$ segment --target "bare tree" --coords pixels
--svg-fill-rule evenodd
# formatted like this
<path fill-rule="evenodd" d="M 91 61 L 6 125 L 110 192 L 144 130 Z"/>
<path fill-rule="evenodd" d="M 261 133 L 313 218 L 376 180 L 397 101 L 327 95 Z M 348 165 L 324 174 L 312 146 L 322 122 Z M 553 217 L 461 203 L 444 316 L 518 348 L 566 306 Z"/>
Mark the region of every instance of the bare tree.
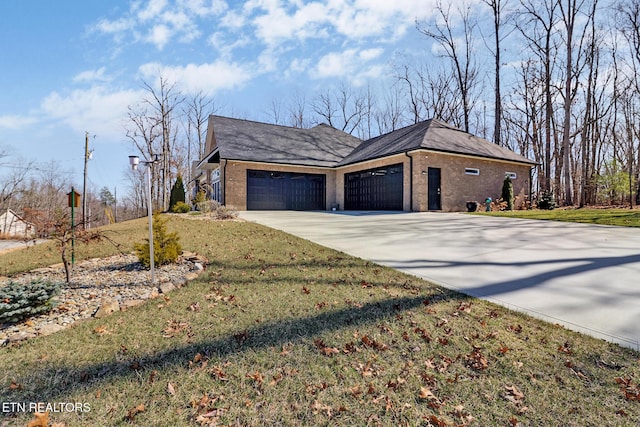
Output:
<path fill-rule="evenodd" d="M 529 45 L 529 49 L 541 62 L 544 68 L 544 74 L 542 83 L 544 88 L 545 110 L 544 121 L 545 137 L 542 178 L 542 190 L 551 191 L 551 159 L 552 149 L 551 145 L 552 137 L 553 108 L 552 81 L 556 50 L 554 42 L 554 37 L 557 18 L 557 0 L 546 0 L 542 2 L 530 0 L 521 0 L 521 7 L 522 11 L 519 16 L 520 20 L 517 23 L 517 27 L 522 35 Z"/>
<path fill-rule="evenodd" d="M 179 136 L 179 112 L 178 108 L 184 101 L 184 97 L 175 84 L 160 75 L 157 87 L 143 81 L 142 85 L 147 92 L 147 96 L 142 99 L 140 105 L 136 107 L 129 107 L 129 124 L 127 128 L 127 136 L 148 160 L 153 160 L 154 155 L 161 155 L 160 163 L 152 168 L 152 184 L 156 207 L 165 210 L 169 201 L 169 194 L 175 173 L 179 163 L 175 158 L 176 146 Z"/>
<path fill-rule="evenodd" d="M 366 94 L 355 91 L 343 83 L 338 86 L 333 92 L 327 91 L 318 95 L 312 106 L 315 113 L 330 126 L 348 133 L 352 134 L 358 129 L 365 117 L 366 112 L 367 100 Z"/>
<path fill-rule="evenodd" d="M 438 18 L 427 25 L 417 24 L 418 30 L 425 35 L 438 43 L 443 52 L 442 56 L 448 59 L 453 67 L 457 90 L 462 101 L 463 128 L 466 132 L 470 132 L 470 116 L 474 103 L 474 90 L 478 81 L 478 71 L 475 60 L 476 54 L 474 44 L 475 31 L 477 24 L 471 13 L 470 7 L 461 7 L 457 10 L 460 20 L 461 31 L 458 35 L 454 26 L 455 19 L 451 11 L 451 6 L 444 7 L 439 1 L 436 7 Z"/>
<path fill-rule="evenodd" d="M 501 32 L 503 28 L 504 11 L 508 4 L 508 0 L 482 0 L 485 4 L 491 8 L 493 20 L 493 48 L 492 52 L 494 59 L 494 71 L 495 75 L 494 92 L 494 128 L 493 139 L 495 144 L 501 145 L 502 107 L 501 82 L 501 71 L 502 67 L 501 58 L 501 47 L 504 35 Z"/>
<path fill-rule="evenodd" d="M 192 161 L 201 159 L 205 156 L 207 127 L 208 119 L 211 114 L 215 114 L 218 110 L 215 99 L 206 95 L 201 91 L 186 98 L 183 112 L 186 119 L 186 138 L 187 142 L 186 153 L 186 173 L 182 173 L 186 178 L 187 190 L 186 192 L 189 198 L 192 192 L 190 191 L 193 185 L 192 180 Z"/>

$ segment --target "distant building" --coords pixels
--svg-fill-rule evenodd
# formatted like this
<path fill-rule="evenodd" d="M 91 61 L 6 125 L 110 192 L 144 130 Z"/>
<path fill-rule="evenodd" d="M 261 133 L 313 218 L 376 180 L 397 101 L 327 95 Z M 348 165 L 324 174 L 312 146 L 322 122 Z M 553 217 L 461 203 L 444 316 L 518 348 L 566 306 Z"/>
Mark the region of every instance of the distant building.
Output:
<path fill-rule="evenodd" d="M 22 238 L 35 236 L 35 226 L 31 223 L 25 220 L 10 209 L 8 209 L 0 215 L 0 234 L 4 237 L 10 237 L 12 238 L 17 237 Z"/>

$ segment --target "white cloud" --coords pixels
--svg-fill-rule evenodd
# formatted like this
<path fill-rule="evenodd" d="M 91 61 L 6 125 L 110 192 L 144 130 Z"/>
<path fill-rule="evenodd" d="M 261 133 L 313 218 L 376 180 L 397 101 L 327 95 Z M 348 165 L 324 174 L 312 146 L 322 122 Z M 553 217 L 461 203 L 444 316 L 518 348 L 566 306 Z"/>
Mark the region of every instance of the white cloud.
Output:
<path fill-rule="evenodd" d="M 33 117 L 22 116 L 16 115 L 6 115 L 4 116 L 0 116 L 0 129 L 4 129 L 17 130 L 28 126 L 36 123 L 36 119 Z"/>
<path fill-rule="evenodd" d="M 322 57 L 318 62 L 316 69 L 312 72 L 312 76 L 316 78 L 329 78 L 336 77 L 353 79 L 357 75 L 362 74 L 372 67 L 367 63 L 379 57 L 385 51 L 380 48 L 372 48 L 360 51 L 356 49 L 349 49 L 339 52 L 332 52 Z"/>
<path fill-rule="evenodd" d="M 144 80 L 149 82 L 157 80 L 160 75 L 164 78 L 179 85 L 181 89 L 189 93 L 195 93 L 201 91 L 212 94 L 218 91 L 240 87 L 246 83 L 253 77 L 251 71 L 247 68 L 236 63 L 232 63 L 219 60 L 212 63 L 200 64 L 189 64 L 185 66 L 166 66 L 156 63 L 150 63 L 142 65 L 139 69 L 141 75 Z"/>
<path fill-rule="evenodd" d="M 149 0 L 145 8 L 141 9 L 137 14 L 137 18 L 141 21 L 146 21 L 157 18 L 163 11 L 167 6 L 168 3 L 167 0 Z"/>
<path fill-rule="evenodd" d="M 109 81 L 112 79 L 104 74 L 106 70 L 104 66 L 100 68 L 95 70 L 88 70 L 81 72 L 74 76 L 72 80 L 77 83 L 84 82 L 92 82 L 99 81 L 104 82 Z"/>
<path fill-rule="evenodd" d="M 75 90 L 67 94 L 52 92 L 43 100 L 40 107 L 45 118 L 63 122 L 77 132 L 83 132 L 90 128 L 93 133 L 118 140 L 122 138 L 124 121 L 127 113 L 127 107 L 139 101 L 143 95 L 141 90 L 130 90 L 114 91 L 103 86 L 95 86 L 88 89 Z"/>
<path fill-rule="evenodd" d="M 362 60 L 367 61 L 374 59 L 380 56 L 384 51 L 382 48 L 371 48 L 373 49 L 368 49 L 361 51 L 358 55 Z"/>
<path fill-rule="evenodd" d="M 246 16 L 258 9 L 267 13 L 259 13 L 252 17 L 251 21 L 255 28 L 255 33 L 259 40 L 269 45 L 276 45 L 291 39 L 303 41 L 309 38 L 321 38 L 326 36 L 326 32 L 322 27 L 330 20 L 326 6 L 318 2 L 313 2 L 306 4 L 298 4 L 298 8 L 289 14 L 286 8 L 281 5 L 279 1 L 262 0 L 246 2 L 244 10 Z"/>
<path fill-rule="evenodd" d="M 100 32 L 108 34 L 116 34 L 125 32 L 129 30 L 135 26 L 135 20 L 126 18 L 122 18 L 112 21 L 104 19 L 100 20 L 94 27 L 94 30 Z"/>
<path fill-rule="evenodd" d="M 141 41 L 154 45 L 159 51 L 175 39 L 187 43 L 197 39 L 201 34 L 198 24 L 199 20 L 224 13 L 228 7 L 224 1 L 214 0 L 147 0 L 133 2 L 129 10 L 125 15 L 114 20 L 102 19 L 91 28 L 92 31 L 113 36 L 116 43 L 121 44 Z"/>
<path fill-rule="evenodd" d="M 205 17 L 206 16 L 221 14 L 229 8 L 225 1 L 221 0 L 178 0 L 177 2 L 178 6 L 182 8 L 192 12 L 199 16 Z"/>
<path fill-rule="evenodd" d="M 153 26 L 150 30 L 145 40 L 155 45 L 158 50 L 162 50 L 169 40 L 173 32 L 167 26 L 163 24 Z"/>
<path fill-rule="evenodd" d="M 232 29 L 240 29 L 245 25 L 246 21 L 245 16 L 237 11 L 231 10 L 223 16 L 220 20 L 220 26 L 225 27 Z"/>

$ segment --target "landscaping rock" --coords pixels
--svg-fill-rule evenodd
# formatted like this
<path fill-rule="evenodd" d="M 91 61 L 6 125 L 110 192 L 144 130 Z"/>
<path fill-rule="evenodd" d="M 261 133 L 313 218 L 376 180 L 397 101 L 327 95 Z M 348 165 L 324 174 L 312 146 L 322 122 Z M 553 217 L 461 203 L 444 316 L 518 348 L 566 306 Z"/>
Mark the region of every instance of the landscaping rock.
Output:
<path fill-rule="evenodd" d="M 114 313 L 115 312 L 120 311 L 120 307 L 118 302 L 114 299 L 105 299 L 101 304 L 97 311 L 95 312 L 93 317 L 98 318 L 102 318 Z"/>
<path fill-rule="evenodd" d="M 181 278 L 174 279 L 173 283 L 176 288 L 181 288 L 187 285 L 187 280 L 185 277 L 181 277 Z"/>
<path fill-rule="evenodd" d="M 198 278 L 199 276 L 199 274 L 194 272 L 193 273 L 189 273 L 185 275 L 185 280 L 188 281 L 192 281 Z"/>
<path fill-rule="evenodd" d="M 166 294 L 176 289 L 176 285 L 175 287 L 174 284 L 170 282 L 165 282 L 160 284 L 159 289 L 162 294 Z"/>
<path fill-rule="evenodd" d="M 50 335 L 64 329 L 64 326 L 59 324 L 53 323 L 49 324 L 46 324 L 41 326 L 38 330 L 38 334 L 42 336 L 45 336 Z"/>
<path fill-rule="evenodd" d="M 37 337 L 36 336 L 36 334 L 32 332 L 22 331 L 12 335 L 8 338 L 9 343 L 13 343 L 29 339 Z"/>
<path fill-rule="evenodd" d="M 0 287 L 5 285 L 8 280 L 20 283 L 27 283 L 33 280 L 47 280 L 61 283 L 61 291 L 54 299 L 54 308 L 49 312 L 35 316 L 21 323 L 0 325 L 0 345 L 7 345 L 12 337 L 18 341 L 40 335 L 47 335 L 70 326 L 79 320 L 110 314 L 114 311 L 127 309 L 141 304 L 146 300 L 160 296 L 158 287 L 150 282 L 149 270 L 142 266 L 134 254 L 113 256 L 107 258 L 86 260 L 75 264 L 71 277 L 72 282 L 68 284 L 64 283 L 65 272 L 62 265 L 42 268 L 8 278 L 0 278 Z M 201 259 L 195 253 L 188 259 L 181 257 L 178 263 L 156 267 L 157 282 L 166 284 L 166 291 L 170 292 L 170 286 L 177 287 L 183 286 L 187 280 L 194 280 L 201 271 L 193 265 Z M 105 304 L 108 300 L 113 302 L 111 310 Z"/>
<path fill-rule="evenodd" d="M 146 301 L 143 299 L 131 299 L 129 300 L 123 301 L 120 305 L 120 309 L 122 310 L 126 310 L 143 304 Z"/>

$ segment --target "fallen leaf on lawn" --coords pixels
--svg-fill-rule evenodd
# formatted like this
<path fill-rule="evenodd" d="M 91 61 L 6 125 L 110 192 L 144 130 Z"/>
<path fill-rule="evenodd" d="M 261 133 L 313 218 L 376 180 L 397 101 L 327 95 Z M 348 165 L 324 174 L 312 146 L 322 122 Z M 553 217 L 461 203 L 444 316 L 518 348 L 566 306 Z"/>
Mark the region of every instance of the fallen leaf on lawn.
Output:
<path fill-rule="evenodd" d="M 259 387 L 263 382 L 264 378 L 262 374 L 258 371 L 254 372 L 256 373 L 251 374 L 247 374 L 246 377 L 252 379 Z"/>
<path fill-rule="evenodd" d="M 185 330 L 190 328 L 189 323 L 180 321 L 173 319 L 167 321 L 167 325 L 163 331 L 163 338 L 173 338 L 179 333 Z"/>
<path fill-rule="evenodd" d="M 36 412 L 34 414 L 34 419 L 31 420 L 27 425 L 27 427 L 47 427 L 49 422 L 49 413 L 48 411 L 44 413 Z"/>
<path fill-rule="evenodd" d="M 243 344 L 249 338 L 249 334 L 247 331 L 243 331 L 243 332 L 235 334 L 234 333 L 234 338 L 239 344 Z"/>
<path fill-rule="evenodd" d="M 503 396 L 505 399 L 517 405 L 518 406 L 523 402 L 525 395 L 514 385 L 511 386 L 505 386 L 505 393 Z"/>
<path fill-rule="evenodd" d="M 448 424 L 445 420 L 441 419 L 434 415 L 431 415 L 429 418 L 429 422 L 433 425 L 439 427 L 444 427 L 448 426 Z"/>
<path fill-rule="evenodd" d="M 272 377 L 272 381 L 270 381 L 269 385 L 272 386 L 274 386 L 283 380 L 284 377 L 282 373 L 278 373 Z"/>
<path fill-rule="evenodd" d="M 112 333 L 107 329 L 106 325 L 102 325 L 97 327 L 92 331 L 96 334 L 101 335 L 108 335 Z"/>
<path fill-rule="evenodd" d="M 169 382 L 167 385 L 167 392 L 171 395 L 175 395 L 175 389 L 173 385 Z"/>
<path fill-rule="evenodd" d="M 330 347 L 326 345 L 322 339 L 316 339 L 314 340 L 314 344 L 320 351 L 320 352 L 326 356 L 331 356 L 335 354 L 339 354 L 340 350 L 334 347 Z"/>
<path fill-rule="evenodd" d="M 134 417 L 140 413 L 145 411 L 145 406 L 144 404 L 140 404 L 135 407 L 130 409 L 125 417 L 128 421 L 133 421 Z"/>
<path fill-rule="evenodd" d="M 569 355 L 573 353 L 571 346 L 569 342 L 565 342 L 565 343 L 561 345 L 558 347 L 558 351 L 562 353 L 569 354 Z"/>
<path fill-rule="evenodd" d="M 419 395 L 418 395 L 420 399 L 438 400 L 438 399 L 433 393 L 429 387 L 424 387 L 423 385 L 420 389 Z"/>
<path fill-rule="evenodd" d="M 11 383 L 9 387 L 9 389 L 13 390 L 17 390 L 22 389 L 22 385 L 18 383 L 14 382 L 16 381 L 11 381 Z"/>
<path fill-rule="evenodd" d="M 350 388 L 349 387 L 349 392 L 355 397 L 363 393 L 359 384 L 356 384 L 356 385 Z"/>
<path fill-rule="evenodd" d="M 482 353 L 481 348 L 474 347 L 473 352 L 465 356 L 465 360 L 467 364 L 467 366 L 475 370 L 479 371 L 484 370 L 488 368 L 488 361 Z"/>

